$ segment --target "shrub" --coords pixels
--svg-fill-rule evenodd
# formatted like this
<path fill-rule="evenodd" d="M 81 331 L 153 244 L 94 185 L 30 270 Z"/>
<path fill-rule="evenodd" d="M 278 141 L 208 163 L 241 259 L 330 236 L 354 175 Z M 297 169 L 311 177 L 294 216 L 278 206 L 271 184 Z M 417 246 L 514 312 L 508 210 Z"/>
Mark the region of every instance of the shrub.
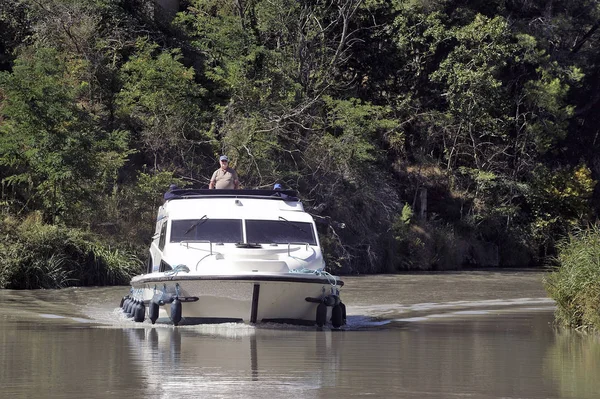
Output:
<path fill-rule="evenodd" d="M 456 235 L 450 226 L 435 221 L 429 222 L 422 221 L 418 222 L 412 221 L 413 213 L 409 206 L 405 205 L 402 211 L 393 224 L 394 239 L 396 243 L 395 262 L 396 270 L 445 270 L 456 269 L 461 266 Z"/>
<path fill-rule="evenodd" d="M 42 223 L 40 214 L 33 214 L 21 222 L 10 217 L 0 221 L 0 233 L 3 238 L 0 242 L 0 288 L 24 289 L 45 288 L 61 288 L 69 286 L 110 285 L 126 284 L 131 276 L 141 271 L 142 263 L 132 249 L 114 247 L 102 241 L 94 234 L 80 230 Z"/>

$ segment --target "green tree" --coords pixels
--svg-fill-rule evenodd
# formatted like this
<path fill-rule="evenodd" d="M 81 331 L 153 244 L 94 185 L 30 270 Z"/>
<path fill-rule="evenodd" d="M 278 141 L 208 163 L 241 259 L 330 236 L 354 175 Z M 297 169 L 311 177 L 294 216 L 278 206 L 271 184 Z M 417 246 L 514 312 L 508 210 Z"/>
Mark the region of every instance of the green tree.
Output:
<path fill-rule="evenodd" d="M 206 107 L 202 107 L 205 90 L 195 82 L 195 71 L 182 65 L 182 57 L 179 50 L 159 51 L 158 45 L 141 39 L 136 46 L 136 51 L 122 67 L 120 73 L 122 88 L 116 98 L 117 114 L 126 121 L 131 130 L 136 133 L 141 152 L 148 155 L 148 162 L 154 170 L 160 171 L 180 168 L 184 171 L 199 173 L 194 168 L 203 162 L 197 158 L 203 154 L 200 150 L 210 148 L 212 137 L 208 131 Z"/>
<path fill-rule="evenodd" d="M 4 120 L 0 128 L 0 163 L 7 168 L 3 172 L 3 184 L 13 187 L 14 208 L 23 210 L 42 209 L 47 220 L 82 221 L 85 210 L 92 206 L 95 197 L 94 192 L 103 181 L 114 179 L 117 171 L 124 165 L 128 155 L 126 134 L 122 132 L 107 132 L 98 126 L 93 116 L 86 109 L 85 97 L 81 95 L 89 83 L 80 79 L 79 73 L 85 61 L 70 57 L 48 48 L 28 48 L 18 57 L 11 73 L 1 73 L 0 86 L 4 97 L 1 112 Z"/>

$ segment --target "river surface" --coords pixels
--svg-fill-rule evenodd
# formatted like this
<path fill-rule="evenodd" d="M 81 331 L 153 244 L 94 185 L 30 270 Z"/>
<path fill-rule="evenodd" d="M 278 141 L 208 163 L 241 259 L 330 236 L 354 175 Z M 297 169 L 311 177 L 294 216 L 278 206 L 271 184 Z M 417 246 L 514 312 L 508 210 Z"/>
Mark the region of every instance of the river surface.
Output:
<path fill-rule="evenodd" d="M 127 293 L 127 287 L 82 288 L 24 291 L 0 290 L 0 398 L 331 398 L 369 397 L 374 398 L 598 398 L 600 390 L 600 340 L 598 336 L 556 329 L 553 324 L 554 303 L 547 296 L 542 285 L 543 273 L 523 270 L 502 270 L 447 273 L 345 277 L 342 298 L 347 305 L 348 325 L 341 331 L 284 325 L 255 326 L 236 324 L 173 327 L 134 322 L 124 318 L 118 308 L 121 297 Z"/>

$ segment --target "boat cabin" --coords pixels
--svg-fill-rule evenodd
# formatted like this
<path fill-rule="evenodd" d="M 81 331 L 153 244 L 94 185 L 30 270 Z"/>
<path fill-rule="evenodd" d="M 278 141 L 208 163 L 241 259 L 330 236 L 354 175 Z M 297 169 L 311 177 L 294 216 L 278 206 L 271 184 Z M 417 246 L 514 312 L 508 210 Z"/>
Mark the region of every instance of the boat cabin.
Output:
<path fill-rule="evenodd" d="M 324 264 L 314 220 L 304 209 L 295 192 L 288 190 L 209 190 L 177 189 L 170 192 L 169 199 L 159 208 L 155 231 L 152 240 L 146 273 L 171 271 L 181 264 L 192 270 L 208 273 L 219 273 L 235 264 L 239 271 L 244 271 L 244 265 L 248 265 L 247 271 L 284 272 L 310 264 L 311 269 L 323 268 Z M 254 258 L 263 260 L 250 262 Z"/>

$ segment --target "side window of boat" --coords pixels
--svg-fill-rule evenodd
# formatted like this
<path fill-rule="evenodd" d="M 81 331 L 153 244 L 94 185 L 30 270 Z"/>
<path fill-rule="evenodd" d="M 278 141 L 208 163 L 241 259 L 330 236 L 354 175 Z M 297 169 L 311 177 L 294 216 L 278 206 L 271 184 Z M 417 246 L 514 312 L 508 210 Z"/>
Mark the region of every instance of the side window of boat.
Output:
<path fill-rule="evenodd" d="M 161 251 L 163 250 L 166 242 L 166 236 L 167 222 L 165 221 L 162 226 L 159 240 L 159 244 L 158 246 Z"/>
<path fill-rule="evenodd" d="M 146 263 L 146 272 L 148 273 L 152 273 L 153 271 L 153 264 L 152 257 L 150 253 L 148 253 Z"/>

